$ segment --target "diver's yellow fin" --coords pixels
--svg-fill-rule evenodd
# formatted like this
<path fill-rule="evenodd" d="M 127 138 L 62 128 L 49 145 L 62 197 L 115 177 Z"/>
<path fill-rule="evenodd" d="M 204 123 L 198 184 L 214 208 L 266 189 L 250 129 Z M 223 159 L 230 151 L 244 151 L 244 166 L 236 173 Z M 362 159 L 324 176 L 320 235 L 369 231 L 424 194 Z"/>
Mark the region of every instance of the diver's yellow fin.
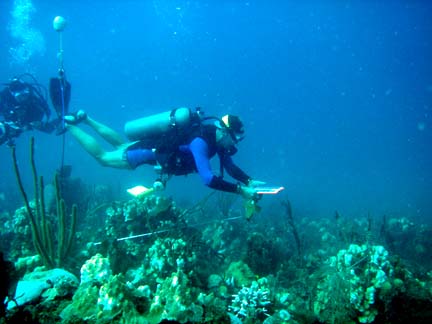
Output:
<path fill-rule="evenodd" d="M 250 220 L 253 215 L 261 211 L 261 207 L 259 205 L 258 207 L 257 200 L 255 199 L 249 199 L 244 201 L 245 213 L 246 220 Z"/>

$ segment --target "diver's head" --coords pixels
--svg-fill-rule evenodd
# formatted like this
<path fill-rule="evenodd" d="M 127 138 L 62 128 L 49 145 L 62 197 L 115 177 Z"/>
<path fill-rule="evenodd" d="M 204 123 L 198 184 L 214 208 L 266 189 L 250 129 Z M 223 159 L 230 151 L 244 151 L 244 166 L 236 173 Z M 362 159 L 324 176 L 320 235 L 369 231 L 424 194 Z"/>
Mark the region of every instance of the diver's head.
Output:
<path fill-rule="evenodd" d="M 21 104 L 28 100 L 30 96 L 30 89 L 28 85 L 17 78 L 15 78 L 10 82 L 9 86 L 9 90 L 12 96 L 13 96 L 17 103 Z"/>
<path fill-rule="evenodd" d="M 221 123 L 222 121 L 223 126 L 228 132 L 232 138 L 235 143 L 237 143 L 243 139 L 244 137 L 244 128 L 243 123 L 239 117 L 234 115 L 227 114 L 221 118 Z"/>
<path fill-rule="evenodd" d="M 216 139 L 218 144 L 227 154 L 231 155 L 237 153 L 236 144 L 244 138 L 244 129 L 243 124 L 241 120 L 238 116 L 228 114 L 224 116 L 220 120 L 215 123 L 218 129 Z"/>

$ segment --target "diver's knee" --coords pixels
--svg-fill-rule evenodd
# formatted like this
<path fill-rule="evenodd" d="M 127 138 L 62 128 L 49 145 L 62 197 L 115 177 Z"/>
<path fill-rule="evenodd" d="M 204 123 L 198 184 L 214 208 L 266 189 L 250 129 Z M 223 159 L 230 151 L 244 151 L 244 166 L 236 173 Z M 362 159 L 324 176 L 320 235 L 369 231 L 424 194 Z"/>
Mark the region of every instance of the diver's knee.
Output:
<path fill-rule="evenodd" d="M 93 154 L 93 156 L 98 163 L 102 166 L 105 167 L 109 166 L 108 160 L 105 155 L 106 154 L 103 153 L 99 154 Z"/>
<path fill-rule="evenodd" d="M 109 162 L 107 159 L 106 159 L 100 156 L 98 156 L 97 158 L 96 156 L 96 160 L 100 163 L 99 164 L 104 167 L 108 167 L 111 166 L 110 160 Z"/>
<path fill-rule="evenodd" d="M 106 154 L 96 157 L 97 160 L 101 166 L 106 167 L 116 168 L 123 169 L 127 169 L 128 167 L 128 163 L 120 159 L 113 159 L 113 157 Z"/>

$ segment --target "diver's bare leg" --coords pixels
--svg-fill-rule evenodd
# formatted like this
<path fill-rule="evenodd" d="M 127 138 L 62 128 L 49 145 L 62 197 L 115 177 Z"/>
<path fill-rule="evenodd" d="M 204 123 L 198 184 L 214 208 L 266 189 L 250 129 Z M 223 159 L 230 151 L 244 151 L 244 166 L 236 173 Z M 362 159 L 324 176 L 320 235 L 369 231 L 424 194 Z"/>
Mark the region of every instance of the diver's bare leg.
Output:
<path fill-rule="evenodd" d="M 125 144 L 125 142 L 121 135 L 117 132 L 111 128 L 95 120 L 88 116 L 87 117 L 83 123 L 87 124 L 88 125 L 92 128 L 103 138 L 109 143 L 115 147 L 118 148 L 123 145 Z"/>
<path fill-rule="evenodd" d="M 131 167 L 128 163 L 124 158 L 124 149 L 120 149 L 113 151 L 109 152 L 105 151 L 95 138 L 82 130 L 78 127 L 73 125 L 66 125 L 67 128 L 72 135 L 88 153 L 96 159 L 101 165 L 116 168 L 126 169 Z"/>

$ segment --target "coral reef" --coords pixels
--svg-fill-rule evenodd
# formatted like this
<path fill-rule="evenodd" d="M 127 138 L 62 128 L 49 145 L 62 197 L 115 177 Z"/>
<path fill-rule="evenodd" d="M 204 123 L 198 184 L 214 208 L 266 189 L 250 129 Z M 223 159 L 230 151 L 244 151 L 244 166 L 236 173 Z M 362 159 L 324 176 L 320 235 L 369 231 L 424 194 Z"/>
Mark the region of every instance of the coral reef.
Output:
<path fill-rule="evenodd" d="M 44 302 L 48 300 L 50 301 L 60 297 L 60 298 L 70 296 L 74 293 L 79 283 L 77 278 L 72 274 L 62 269 L 51 269 L 53 270 L 31 272 L 25 275 L 18 283 L 15 294 L 15 297 L 8 302 L 8 309 L 12 309 L 40 299 Z"/>
<path fill-rule="evenodd" d="M 267 283 L 267 278 L 262 278 L 257 281 L 253 281 L 250 287 L 242 287 L 238 293 L 234 295 L 229 309 L 234 315 L 240 318 L 247 318 L 249 321 L 258 319 L 262 315 L 269 316 L 268 309 L 271 304 L 270 297 L 270 290 L 266 287 Z"/>
<path fill-rule="evenodd" d="M 98 253 L 98 254 L 94 255 L 91 259 L 87 260 L 81 268 L 81 284 L 94 283 L 99 285 L 105 283 L 111 275 L 112 273 L 109 260 Z"/>
<path fill-rule="evenodd" d="M 232 286 L 239 287 L 248 286 L 256 279 L 255 275 L 248 265 L 242 261 L 238 261 L 236 262 L 232 262 L 227 269 L 225 274 L 227 283 Z"/>
<path fill-rule="evenodd" d="M 42 261 L 31 246 L 31 231 L 23 207 L 16 211 L 16 217 L 7 220 L 1 230 L 0 235 L 12 238 L 7 247 L 19 272 L 25 273 L 15 298 L 20 306 L 15 308 L 9 300 L 5 317 L 12 322 L 29 316 L 36 322 L 84 323 L 142 323 L 149 324 L 172 321 L 180 323 L 281 323 L 292 324 L 307 323 L 403 323 L 408 321 L 428 323 L 432 315 L 432 279 L 431 262 L 424 254 L 432 244 L 430 227 L 405 218 L 385 220 L 381 226 L 369 217 L 345 218 L 336 212 L 335 219 L 326 218 L 316 219 L 294 216 L 285 203 L 281 208 L 279 218 L 261 220 L 262 213 L 249 222 L 231 216 L 237 212 L 232 205 L 223 207 L 223 212 L 214 207 L 203 216 L 202 206 L 180 209 L 172 199 L 161 196 L 152 195 L 122 202 L 115 201 L 92 210 L 77 234 L 77 240 L 84 242 L 107 239 L 95 244 L 81 245 L 81 250 L 76 255 L 80 268 L 80 281 L 64 275 L 61 281 L 57 275 L 41 272 Z M 90 225 L 99 220 L 99 231 L 93 231 Z M 26 244 L 18 245 L 21 238 Z M 216 219 L 211 218 L 214 209 Z"/>
<path fill-rule="evenodd" d="M 335 303 L 348 309 L 347 315 L 351 316 L 356 316 L 358 322 L 363 323 L 372 323 L 378 313 L 378 299 L 380 299 L 379 290 L 382 289 L 390 290 L 393 283 L 393 276 L 394 272 L 393 267 L 388 259 L 388 252 L 381 246 L 373 246 L 369 247 L 365 245 L 360 246 L 353 244 L 346 249 L 340 250 L 335 257 L 330 257 L 330 269 L 327 275 L 318 285 L 318 291 L 316 300 L 314 304 L 314 312 L 320 319 L 325 321 L 335 316 Z M 337 311 L 339 320 L 343 320 L 341 317 L 344 311 Z M 348 322 L 349 318 L 344 319 Z M 385 297 L 389 297 L 386 293 Z"/>
<path fill-rule="evenodd" d="M 189 281 L 186 275 L 182 271 L 178 271 L 165 279 L 162 283 L 158 285 L 150 307 L 150 315 L 160 317 L 160 320 L 175 320 L 181 323 L 187 323 L 189 322 L 196 323 L 200 322 L 204 312 L 204 308 L 199 304 L 194 302 L 197 298 L 193 288 L 189 286 Z"/>

